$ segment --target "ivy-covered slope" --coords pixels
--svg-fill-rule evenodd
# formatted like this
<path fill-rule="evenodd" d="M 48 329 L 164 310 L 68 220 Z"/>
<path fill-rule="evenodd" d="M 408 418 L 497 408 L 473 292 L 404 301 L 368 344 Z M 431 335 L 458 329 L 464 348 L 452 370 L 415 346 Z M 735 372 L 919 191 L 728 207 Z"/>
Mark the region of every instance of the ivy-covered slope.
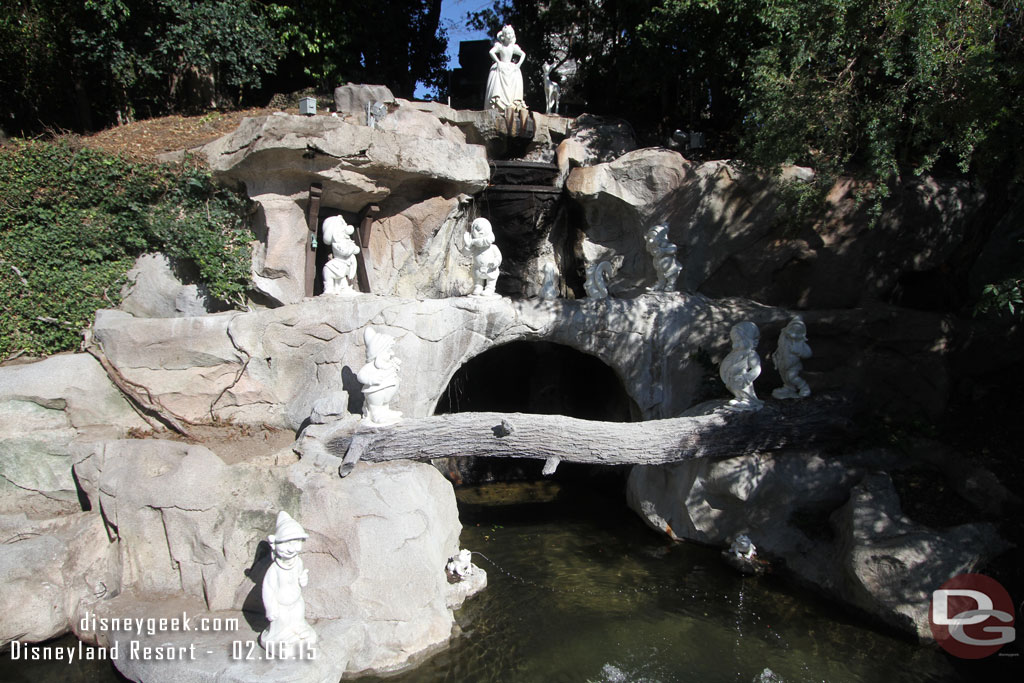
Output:
<path fill-rule="evenodd" d="M 0 360 L 20 351 L 43 355 L 78 348 L 82 329 L 88 326 L 96 310 L 117 305 L 126 274 L 139 254 L 158 251 L 194 263 L 200 281 L 207 285 L 212 296 L 237 305 L 243 301 L 249 278 L 251 233 L 246 222 L 246 197 L 216 186 L 207 171 L 190 163 L 174 166 L 131 161 L 62 141 L 15 141 L 0 149 L 0 350 Z"/>

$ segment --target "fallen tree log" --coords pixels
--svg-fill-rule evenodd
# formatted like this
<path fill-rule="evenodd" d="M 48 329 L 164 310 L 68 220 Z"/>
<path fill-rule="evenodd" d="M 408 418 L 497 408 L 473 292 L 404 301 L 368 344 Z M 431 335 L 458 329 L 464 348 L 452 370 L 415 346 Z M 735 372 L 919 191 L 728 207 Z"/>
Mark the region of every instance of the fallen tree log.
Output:
<path fill-rule="evenodd" d="M 849 438 L 852 428 L 852 401 L 842 397 L 823 395 L 797 401 L 769 402 L 758 412 L 733 412 L 723 405 L 706 415 L 627 423 L 582 420 L 565 416 L 515 413 L 470 412 L 404 420 L 388 427 L 361 428 L 352 435 L 328 438 L 324 444 L 327 453 L 343 459 L 338 471 L 344 478 L 359 460 L 378 462 L 400 459 L 426 460 L 454 456 L 522 458 L 545 459 L 544 474 L 552 474 L 560 461 L 606 465 L 657 465 L 697 458 L 733 456 L 746 453 L 771 451 L 788 447 L 821 446 Z"/>

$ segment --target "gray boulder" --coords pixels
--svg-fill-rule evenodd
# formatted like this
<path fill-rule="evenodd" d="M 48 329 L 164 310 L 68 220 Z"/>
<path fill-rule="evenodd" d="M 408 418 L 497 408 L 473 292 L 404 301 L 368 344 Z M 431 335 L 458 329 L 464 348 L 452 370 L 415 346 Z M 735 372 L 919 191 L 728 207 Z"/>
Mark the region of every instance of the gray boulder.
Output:
<path fill-rule="evenodd" d="M 0 606 L 4 611 L 0 636 L 0 646 L 5 646 L 12 640 L 36 642 L 50 639 L 67 631 L 69 623 L 64 607 L 65 594 L 61 569 L 68 550 L 57 537 L 47 535 L 24 539 L 14 543 L 5 543 L 0 559 L 0 573 L 5 579 L 0 585 Z"/>
<path fill-rule="evenodd" d="M 414 102 L 399 100 L 399 110 L 408 109 L 428 113 L 445 124 L 459 128 L 469 143 L 484 146 L 490 158 L 508 158 L 511 145 L 518 145 L 515 156 L 524 160 L 550 162 L 554 160 L 556 146 L 567 136 L 572 120 L 558 116 L 548 115 L 535 111 L 530 111 L 528 124 L 529 138 L 519 139 L 509 136 L 508 128 L 503 115 L 496 110 L 457 110 L 438 102 Z"/>
<path fill-rule="evenodd" d="M 365 123 L 365 112 L 367 104 L 372 104 L 376 102 L 381 102 L 387 104 L 395 104 L 395 98 L 390 89 L 383 85 L 355 84 L 348 84 L 335 88 L 334 95 L 335 112 L 361 118 Z"/>
<path fill-rule="evenodd" d="M 841 572 L 834 578 L 836 591 L 841 599 L 924 641 L 933 640 L 929 619 L 930 600 L 933 591 L 955 575 L 976 571 L 986 561 L 1011 547 L 990 524 L 966 524 L 943 530 L 935 530 L 915 522 L 902 514 L 897 494 L 888 475 L 876 473 L 868 476 L 851 490 L 849 501 L 833 515 L 831 522 L 836 535 L 834 550 Z"/>
<path fill-rule="evenodd" d="M 690 540 L 713 545 L 728 545 L 728 540 L 738 534 L 748 534 L 759 548 L 769 552 L 788 552 L 792 547 L 802 547 L 803 535 L 786 522 L 799 510 L 832 510 L 841 504 L 859 474 L 838 461 L 828 461 L 814 453 L 787 453 L 781 456 L 762 454 L 741 455 L 733 458 L 693 460 L 667 466 L 642 466 L 631 469 L 627 487 L 627 502 L 649 525 L 676 540 Z"/>
<path fill-rule="evenodd" d="M 119 308 L 138 317 L 153 317 L 157 318 L 188 317 L 203 315 L 210 311 L 212 302 L 205 287 L 194 284 L 184 284 L 175 273 L 172 262 L 166 255 L 158 253 L 141 255 L 127 275 L 127 283 L 122 291 L 123 298 Z"/>
<path fill-rule="evenodd" d="M 889 476 L 872 470 L 879 467 L 899 467 L 901 458 L 880 450 L 827 460 L 813 453 L 752 454 L 718 460 L 691 461 L 669 466 L 632 468 L 627 487 L 627 503 L 652 527 L 677 540 L 690 540 L 725 547 L 738 534 L 750 536 L 760 555 L 802 583 L 921 640 L 932 639 L 928 618 L 931 592 L 954 575 L 971 571 L 1008 547 L 990 524 L 970 524 L 943 530 L 930 529 L 903 516 Z"/>
<path fill-rule="evenodd" d="M 588 166 L 610 162 L 638 148 L 635 132 L 627 121 L 619 119 L 608 119 L 588 114 L 583 114 L 570 122 L 567 140 L 577 142 L 584 152 L 579 165 Z"/>
<path fill-rule="evenodd" d="M 424 192 L 423 197 L 477 191 L 485 186 L 489 174 L 484 149 L 447 140 L 435 140 L 347 123 L 339 117 L 307 117 L 282 114 L 244 119 L 236 131 L 203 147 L 201 152 L 222 180 L 245 183 L 251 197 L 268 194 L 305 196 L 311 182 L 321 181 L 324 186 L 323 205 L 357 211 L 371 201 L 380 201 L 402 185 L 430 182 L 431 193 Z"/>

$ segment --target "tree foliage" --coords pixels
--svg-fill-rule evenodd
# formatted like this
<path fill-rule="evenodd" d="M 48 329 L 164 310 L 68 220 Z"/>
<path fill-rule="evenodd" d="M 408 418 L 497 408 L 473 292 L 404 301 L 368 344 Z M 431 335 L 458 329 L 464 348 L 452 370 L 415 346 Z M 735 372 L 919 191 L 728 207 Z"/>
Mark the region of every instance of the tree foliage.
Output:
<path fill-rule="evenodd" d="M 258 88 L 264 75 L 274 67 L 280 50 L 261 5 L 253 0 L 92 0 L 69 4 L 52 0 L 13 0 L 0 8 L 0 87 L 7 92 L 6 114 L 28 131 L 40 124 L 67 126 L 84 131 L 114 121 L 203 107 L 236 98 L 247 89 Z"/>
<path fill-rule="evenodd" d="M 443 81 L 446 40 L 439 28 L 441 0 L 401 0 L 385 3 L 355 3 L 339 0 L 312 3 L 301 0 L 95 0 L 69 4 L 52 0 L 11 0 L 0 5 L 0 119 L 9 133 L 35 132 L 49 126 L 91 131 L 117 121 L 234 104 L 259 95 L 265 104 L 269 90 L 289 93 L 311 86 L 327 92 L 345 82 L 367 82 L 388 84 L 398 95 L 411 97 L 419 80 L 433 85 Z"/>
<path fill-rule="evenodd" d="M 117 305 L 125 275 L 140 253 L 160 251 L 192 264 L 215 298 L 240 304 L 249 284 L 251 234 L 246 223 L 247 200 L 214 185 L 208 172 L 190 165 L 180 167 L 135 163 L 84 148 L 75 148 L 66 141 L 50 142 L 23 141 L 0 148 L 0 297 L 4 311 L 0 319 L 0 359 L 19 349 L 44 354 L 77 348 L 83 328 L 89 325 L 96 310 Z"/>
<path fill-rule="evenodd" d="M 489 9 L 468 18 L 473 25 L 493 31 L 505 22 L 515 25 L 520 42 L 536 61 L 572 58 L 579 64 L 574 97 L 590 111 L 623 116 L 650 132 L 651 141 L 663 140 L 675 127 L 708 131 L 714 155 L 736 155 L 764 167 L 787 162 L 811 165 L 823 171 L 854 170 L 874 179 L 887 179 L 901 173 L 933 170 L 983 174 L 990 170 L 1021 179 L 1024 108 L 1024 11 L 1019 0 L 632 0 L 499 0 Z"/>
<path fill-rule="evenodd" d="M 302 74 L 307 84 L 326 92 L 345 82 L 387 84 L 398 96 L 413 97 L 417 81 L 436 86 L 442 81 L 445 71 L 447 39 L 440 25 L 441 0 L 395 0 L 390 2 L 354 3 L 347 0 L 324 0 L 314 3 L 291 0 L 269 3 L 273 25 L 287 54 L 279 71 L 279 80 Z"/>

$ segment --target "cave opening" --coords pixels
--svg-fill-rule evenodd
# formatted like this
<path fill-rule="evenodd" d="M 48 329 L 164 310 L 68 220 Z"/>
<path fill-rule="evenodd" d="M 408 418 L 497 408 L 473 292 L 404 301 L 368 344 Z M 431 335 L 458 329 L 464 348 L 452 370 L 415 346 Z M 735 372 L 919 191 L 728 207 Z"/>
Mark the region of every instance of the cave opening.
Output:
<path fill-rule="evenodd" d="M 466 362 L 454 375 L 435 406 L 435 415 L 463 412 L 484 412 L 558 414 L 585 420 L 628 422 L 640 419 L 640 412 L 613 369 L 597 358 L 558 343 L 517 341 L 488 350 Z M 543 460 L 523 458 L 476 458 L 453 456 L 438 464 L 443 473 L 458 486 L 498 482 L 549 481 L 559 485 L 584 480 L 595 486 L 610 486 L 620 490 L 628 468 L 590 465 L 562 462 L 552 476 L 542 476 Z"/>

